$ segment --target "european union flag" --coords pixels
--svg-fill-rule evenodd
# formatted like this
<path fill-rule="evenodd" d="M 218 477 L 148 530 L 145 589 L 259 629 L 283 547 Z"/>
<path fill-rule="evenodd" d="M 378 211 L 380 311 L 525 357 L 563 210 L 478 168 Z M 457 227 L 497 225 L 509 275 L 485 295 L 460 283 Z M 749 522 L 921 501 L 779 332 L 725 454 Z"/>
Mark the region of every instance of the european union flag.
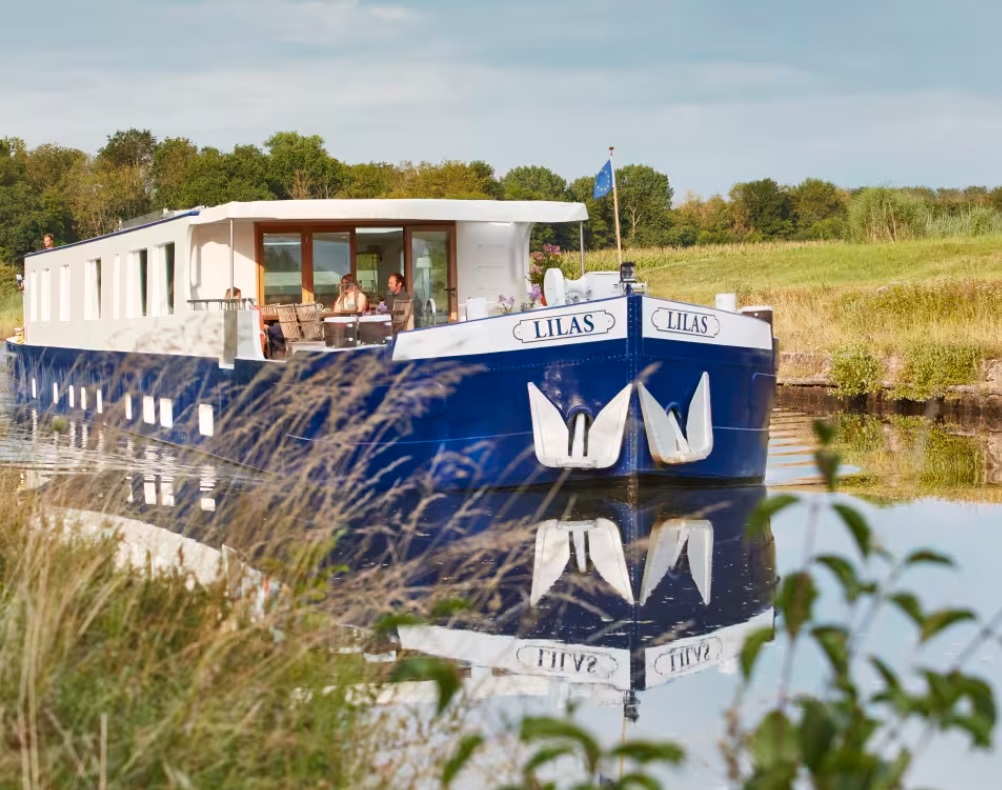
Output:
<path fill-rule="evenodd" d="M 611 157 L 596 176 L 593 192 L 593 198 L 597 199 L 606 195 L 612 190 L 612 181 L 613 177 L 612 162 Z"/>

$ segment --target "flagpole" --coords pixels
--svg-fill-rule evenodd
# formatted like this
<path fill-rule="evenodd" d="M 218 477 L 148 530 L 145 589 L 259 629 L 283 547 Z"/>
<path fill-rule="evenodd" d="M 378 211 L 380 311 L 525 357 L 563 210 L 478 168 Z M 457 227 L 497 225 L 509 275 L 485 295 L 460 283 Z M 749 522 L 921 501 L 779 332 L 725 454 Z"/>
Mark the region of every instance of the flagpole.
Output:
<path fill-rule="evenodd" d="M 616 231 L 617 251 L 618 263 L 621 267 L 623 261 L 618 204 L 618 198 L 616 185 L 615 168 L 613 158 L 614 147 L 610 146 L 609 153 L 612 175 L 612 188 L 614 200 L 615 227 Z"/>

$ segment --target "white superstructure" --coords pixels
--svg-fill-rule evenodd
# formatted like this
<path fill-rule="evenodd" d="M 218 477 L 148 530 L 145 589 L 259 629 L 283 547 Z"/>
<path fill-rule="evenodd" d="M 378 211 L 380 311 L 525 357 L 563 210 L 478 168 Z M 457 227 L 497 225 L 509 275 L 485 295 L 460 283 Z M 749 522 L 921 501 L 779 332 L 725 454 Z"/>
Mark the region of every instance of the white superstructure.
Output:
<path fill-rule="evenodd" d="M 223 312 L 205 300 L 222 300 L 231 286 L 259 304 L 268 303 L 270 283 L 294 283 L 289 301 L 322 301 L 321 287 L 333 288 L 348 270 L 378 293 L 384 292 L 387 272 L 407 273 L 410 289 L 425 287 L 420 306 L 431 305 L 428 321 L 435 323 L 459 320 L 459 305 L 480 299 L 488 314 L 499 313 L 498 295 L 510 295 L 520 302 L 525 298 L 529 268 L 529 236 L 533 223 L 585 221 L 587 214 L 583 204 L 535 201 L 404 200 L 302 200 L 245 202 L 179 212 L 152 223 L 29 255 L 25 261 L 25 342 L 31 345 L 219 357 L 223 347 Z M 274 273 L 267 270 L 271 243 L 290 245 L 299 255 L 299 269 Z M 254 329 L 255 316 L 238 310 L 248 332 Z M 243 350 L 254 357 L 256 344 L 250 341 Z M 437 244 L 435 264 L 427 246 Z M 328 255 L 333 263 L 321 262 L 321 254 Z"/>

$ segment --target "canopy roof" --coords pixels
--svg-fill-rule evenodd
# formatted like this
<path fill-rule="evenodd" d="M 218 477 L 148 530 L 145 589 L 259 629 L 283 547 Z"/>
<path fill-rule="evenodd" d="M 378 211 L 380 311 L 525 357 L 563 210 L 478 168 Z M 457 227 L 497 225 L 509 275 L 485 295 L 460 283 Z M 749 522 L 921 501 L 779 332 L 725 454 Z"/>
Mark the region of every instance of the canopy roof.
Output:
<path fill-rule="evenodd" d="M 289 200 L 233 202 L 201 210 L 192 220 L 192 224 L 206 224 L 229 220 L 281 221 L 286 220 L 347 221 L 359 220 L 508 222 L 549 223 L 584 221 L 588 218 L 585 205 L 581 203 L 542 201 L 449 200 L 439 199 L 329 199 L 325 200 Z"/>

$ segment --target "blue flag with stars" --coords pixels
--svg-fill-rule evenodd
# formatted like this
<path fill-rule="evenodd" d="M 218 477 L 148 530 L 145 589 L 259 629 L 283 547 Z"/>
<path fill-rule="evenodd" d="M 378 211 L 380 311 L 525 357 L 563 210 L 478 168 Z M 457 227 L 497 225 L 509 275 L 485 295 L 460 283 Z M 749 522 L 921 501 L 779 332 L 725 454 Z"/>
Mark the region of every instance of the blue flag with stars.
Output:
<path fill-rule="evenodd" d="M 612 161 L 610 158 L 597 175 L 595 180 L 593 192 L 593 198 L 597 199 L 606 195 L 612 190 L 612 182 L 613 176 Z"/>

